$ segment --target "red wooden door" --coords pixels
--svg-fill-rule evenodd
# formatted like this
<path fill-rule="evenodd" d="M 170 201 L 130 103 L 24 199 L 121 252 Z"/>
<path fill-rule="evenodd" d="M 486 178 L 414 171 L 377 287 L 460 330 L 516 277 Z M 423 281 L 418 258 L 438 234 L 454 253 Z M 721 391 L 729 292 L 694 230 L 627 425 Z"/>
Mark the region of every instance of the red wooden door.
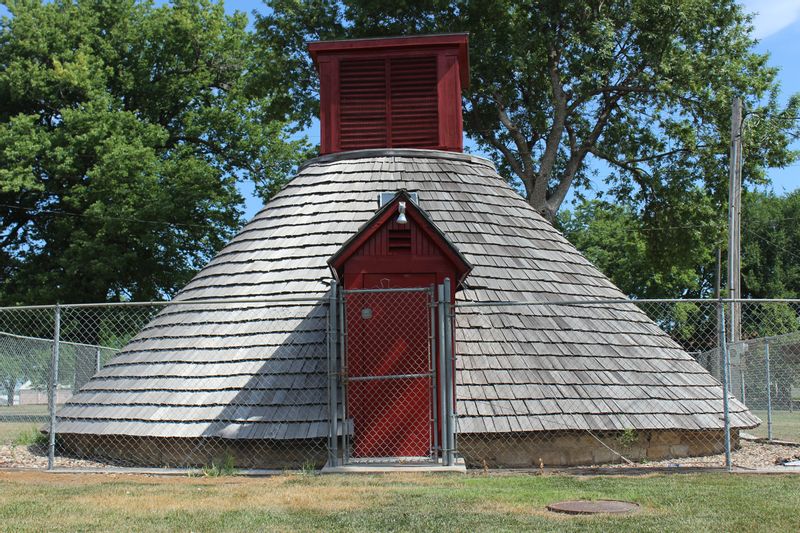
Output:
<path fill-rule="evenodd" d="M 430 348 L 430 332 L 431 324 L 430 291 L 345 292 L 345 315 L 347 322 L 347 403 L 348 415 L 353 424 L 352 456 L 357 458 L 372 457 L 425 457 L 430 455 L 432 438 L 432 378 Z M 427 282 L 427 275 L 422 279 L 404 279 L 409 283 Z"/>

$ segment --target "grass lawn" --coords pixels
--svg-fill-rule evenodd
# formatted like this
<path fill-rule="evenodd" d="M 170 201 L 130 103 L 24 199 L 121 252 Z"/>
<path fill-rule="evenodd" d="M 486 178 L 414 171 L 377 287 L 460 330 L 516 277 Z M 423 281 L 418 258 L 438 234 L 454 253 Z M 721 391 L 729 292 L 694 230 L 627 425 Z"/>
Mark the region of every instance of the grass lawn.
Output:
<path fill-rule="evenodd" d="M 34 404 L 32 405 L 16 405 L 12 406 L 0 405 L 0 418 L 7 416 L 19 416 L 46 417 L 48 414 L 48 405 L 44 404 Z"/>
<path fill-rule="evenodd" d="M 772 416 L 773 428 L 773 438 L 781 440 L 786 440 L 800 443 L 800 411 L 790 412 L 786 410 L 773 410 Z M 762 424 L 758 427 L 754 429 L 746 430 L 747 432 L 760 437 L 767 437 L 767 411 L 755 410 L 750 411 L 762 420 Z"/>
<path fill-rule="evenodd" d="M 0 445 L 14 442 L 21 434 L 39 430 L 42 425 L 46 423 L 48 415 L 48 409 L 47 405 L 21 405 L 10 406 L 2 405 L 0 408 Z"/>
<path fill-rule="evenodd" d="M 40 430 L 41 424 L 37 424 L 28 422 L 0 422 L 0 445 L 16 443 L 20 438 L 31 435 Z"/>
<path fill-rule="evenodd" d="M 643 477 L 581 477 L 514 475 L 413 475 L 327 476 L 298 474 L 256 479 L 233 477 L 209 478 L 167 478 L 119 475 L 0 472 L 0 529 L 10 531 L 152 531 L 251 531 L 255 530 L 304 531 L 386 530 L 403 531 L 726 531 L 800 531 L 800 476 L 768 476 L 712 474 L 654 475 Z M 632 500 L 643 506 L 637 514 L 624 517 L 572 517 L 547 513 L 546 503 L 575 498 Z"/>

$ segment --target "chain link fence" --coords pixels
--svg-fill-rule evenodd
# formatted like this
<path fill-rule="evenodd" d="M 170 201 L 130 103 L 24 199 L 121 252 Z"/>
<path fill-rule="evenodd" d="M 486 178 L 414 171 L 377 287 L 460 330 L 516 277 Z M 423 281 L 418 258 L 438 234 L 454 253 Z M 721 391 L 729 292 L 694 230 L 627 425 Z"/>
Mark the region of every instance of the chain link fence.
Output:
<path fill-rule="evenodd" d="M 437 417 L 436 403 L 437 393 L 435 362 L 433 297 L 432 290 L 372 290 L 344 291 L 345 358 L 342 363 L 342 389 L 345 408 L 342 423 L 351 426 L 345 433 L 344 462 L 397 458 L 406 461 L 429 461 L 435 456 Z"/>
<path fill-rule="evenodd" d="M 0 460 L 0 466 L 51 468 L 145 467 L 262 468 L 320 468 L 325 462 L 327 445 L 326 364 L 328 345 L 328 302 L 318 298 L 294 299 L 44 306 L 0 309 Z"/>
<path fill-rule="evenodd" d="M 472 467 L 509 466 L 531 468 L 559 465 L 598 466 L 605 465 L 661 467 L 727 467 L 762 468 L 800 457 L 800 414 L 796 410 L 800 372 L 800 301 L 642 300 L 638 301 L 456 302 L 456 342 L 458 386 L 458 451 Z"/>
<path fill-rule="evenodd" d="M 740 327 L 736 332 L 738 340 L 729 342 L 729 392 L 748 407 L 763 423 L 748 431 L 752 435 L 771 442 L 800 443 L 800 328 L 798 322 L 800 303 L 793 301 L 768 301 L 764 302 L 742 302 L 736 310 L 741 313 Z M 699 353 L 698 358 L 709 371 L 716 375 L 720 372 L 719 365 L 708 364 L 717 359 L 713 350 Z"/>
<path fill-rule="evenodd" d="M 0 467 L 101 468 L 109 466 L 135 466 L 229 468 L 320 468 L 333 456 L 434 458 L 454 449 L 470 467 L 543 467 L 569 465 L 723 466 L 728 452 L 731 466 L 761 467 L 800 453 L 800 302 L 794 300 L 744 301 L 660 300 L 601 302 L 457 302 L 445 309 L 442 296 L 426 288 L 388 304 L 385 294 L 344 293 L 341 300 L 327 298 L 44 306 L 0 308 Z M 455 399 L 455 444 L 441 443 L 443 402 L 450 392 Z M 455 375 L 447 379 L 443 332 L 453 320 Z M 421 427 L 399 424 L 412 414 Z M 364 317 L 364 309 L 384 314 Z"/>

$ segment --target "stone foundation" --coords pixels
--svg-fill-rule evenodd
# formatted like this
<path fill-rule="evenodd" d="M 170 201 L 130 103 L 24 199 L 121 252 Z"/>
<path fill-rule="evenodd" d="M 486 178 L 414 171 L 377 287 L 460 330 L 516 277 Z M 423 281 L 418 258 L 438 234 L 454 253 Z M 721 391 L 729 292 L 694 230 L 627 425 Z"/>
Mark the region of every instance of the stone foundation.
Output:
<path fill-rule="evenodd" d="M 284 441 L 266 440 L 239 440 L 216 438 L 183 438 L 145 437 L 114 435 L 59 434 L 57 449 L 59 454 L 105 462 L 121 466 L 164 467 L 202 467 L 231 461 L 237 468 L 274 469 L 322 468 L 327 460 L 327 439 L 288 440 Z"/>
<path fill-rule="evenodd" d="M 528 468 L 574 466 L 615 463 L 623 461 L 614 451 L 635 462 L 664 460 L 674 458 L 712 455 L 724 452 L 724 432 L 720 430 L 690 431 L 672 430 L 631 430 L 623 432 L 593 432 L 594 436 L 584 431 L 539 432 L 508 434 L 462 434 L 458 436 L 458 449 L 469 467 L 510 468 Z M 731 448 L 738 448 L 738 430 L 731 430 Z"/>
<path fill-rule="evenodd" d="M 462 434 L 458 436 L 459 453 L 471 468 L 521 468 L 556 467 L 615 463 L 623 461 L 613 450 L 636 462 L 719 454 L 724 451 L 724 434 L 722 430 L 693 431 L 665 430 L 634 430 L 623 432 L 595 432 L 594 437 L 586 431 L 569 431 L 502 434 Z M 237 468 L 292 469 L 324 466 L 327 459 L 326 439 L 316 439 L 285 441 L 238 440 L 215 438 L 172 438 L 99 435 L 59 434 L 58 449 L 60 454 L 128 466 L 201 467 L 231 461 Z M 731 437 L 732 448 L 738 448 L 738 430 L 733 430 Z"/>

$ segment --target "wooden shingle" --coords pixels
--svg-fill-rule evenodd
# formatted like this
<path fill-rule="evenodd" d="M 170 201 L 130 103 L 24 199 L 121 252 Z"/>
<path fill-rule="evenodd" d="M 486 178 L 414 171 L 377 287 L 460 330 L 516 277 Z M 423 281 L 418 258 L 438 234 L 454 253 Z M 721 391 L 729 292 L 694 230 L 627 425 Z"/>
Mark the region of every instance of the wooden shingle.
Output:
<path fill-rule="evenodd" d="M 318 438 L 326 436 L 326 301 L 330 274 L 325 261 L 377 210 L 377 193 L 405 189 L 418 192 L 420 206 L 474 266 L 457 308 L 458 428 L 461 433 L 558 430 L 689 429 L 720 429 L 721 386 L 634 304 L 580 305 L 469 306 L 468 301 L 519 300 L 547 303 L 568 300 L 625 299 L 623 294 L 496 174 L 491 162 L 468 155 L 416 150 L 386 150 L 384 155 L 350 153 L 311 160 L 174 299 L 181 302 L 212 299 L 220 305 L 169 305 L 59 412 L 59 432 L 71 433 L 260 439 Z M 733 427 L 753 427 L 759 421 L 735 400 L 731 404 Z M 226 303 L 230 298 L 308 297 L 310 302 L 282 303 Z"/>

